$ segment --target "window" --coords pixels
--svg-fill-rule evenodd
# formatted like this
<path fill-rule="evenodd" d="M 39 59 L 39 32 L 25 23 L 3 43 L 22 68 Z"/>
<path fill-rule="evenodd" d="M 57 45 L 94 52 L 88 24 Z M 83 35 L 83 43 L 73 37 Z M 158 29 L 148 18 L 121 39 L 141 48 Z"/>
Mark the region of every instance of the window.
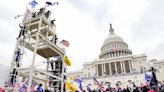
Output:
<path fill-rule="evenodd" d="M 88 73 L 88 77 L 90 77 L 90 73 Z"/>
<path fill-rule="evenodd" d="M 139 61 L 139 65 L 140 64 L 143 62 Z"/>
<path fill-rule="evenodd" d="M 125 72 L 128 73 L 130 72 L 129 62 L 128 61 L 124 61 L 125 67 Z"/>
<path fill-rule="evenodd" d="M 130 66 L 131 70 L 132 69 L 132 65 L 131 61 L 129 61 L 130 63 L 131 68 Z"/>
<path fill-rule="evenodd" d="M 102 68 L 101 64 L 98 64 L 98 76 L 102 76 Z"/>
<path fill-rule="evenodd" d="M 112 61 L 111 66 L 112 74 L 115 74 L 116 73 L 115 68 L 115 63 L 113 62 Z"/>
<path fill-rule="evenodd" d="M 23 82 L 27 79 L 26 78 L 24 75 L 22 78 L 22 82 Z"/>
<path fill-rule="evenodd" d="M 105 63 L 106 75 L 110 75 L 109 63 Z"/>
<path fill-rule="evenodd" d="M 120 74 L 121 74 L 121 66 L 120 62 L 116 62 L 117 68 L 117 73 Z"/>

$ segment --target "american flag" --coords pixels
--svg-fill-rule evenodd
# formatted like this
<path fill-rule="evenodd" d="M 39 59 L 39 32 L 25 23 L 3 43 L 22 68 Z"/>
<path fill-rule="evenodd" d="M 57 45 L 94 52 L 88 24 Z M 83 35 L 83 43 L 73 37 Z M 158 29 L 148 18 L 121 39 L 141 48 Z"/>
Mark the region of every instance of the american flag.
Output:
<path fill-rule="evenodd" d="M 112 53 L 113 52 L 117 50 L 114 48 L 111 49 Z"/>
<path fill-rule="evenodd" d="M 70 45 L 68 41 L 67 40 L 63 40 L 59 43 L 67 47 Z"/>
<path fill-rule="evenodd" d="M 35 84 L 33 80 L 32 81 L 31 88 L 31 92 L 35 92 Z"/>
<path fill-rule="evenodd" d="M 79 87 L 81 91 L 83 91 L 82 82 L 83 82 L 81 78 L 79 77 L 74 80 L 74 81 L 78 83 L 79 83 Z"/>
<path fill-rule="evenodd" d="M 95 77 L 94 79 L 94 85 L 96 85 L 100 88 L 101 92 L 103 89 L 103 85 L 99 83 L 96 79 Z"/>
<path fill-rule="evenodd" d="M 96 79 L 95 77 L 94 80 L 94 85 L 96 85 L 100 86 L 100 84 Z"/>

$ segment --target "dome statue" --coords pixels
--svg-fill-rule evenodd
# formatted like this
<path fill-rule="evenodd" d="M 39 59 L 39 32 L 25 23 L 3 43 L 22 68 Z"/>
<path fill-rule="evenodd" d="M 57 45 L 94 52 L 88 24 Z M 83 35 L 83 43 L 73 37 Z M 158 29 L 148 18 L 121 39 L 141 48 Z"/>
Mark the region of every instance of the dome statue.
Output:
<path fill-rule="evenodd" d="M 110 24 L 110 28 L 109 30 L 110 34 L 108 36 L 105 40 L 101 48 L 101 52 L 99 56 L 100 60 L 102 58 L 110 58 L 124 56 L 128 55 L 132 55 L 132 53 L 130 49 L 128 49 L 128 44 L 124 42 L 124 40 L 119 36 L 114 33 L 114 29 L 112 28 L 112 24 Z"/>

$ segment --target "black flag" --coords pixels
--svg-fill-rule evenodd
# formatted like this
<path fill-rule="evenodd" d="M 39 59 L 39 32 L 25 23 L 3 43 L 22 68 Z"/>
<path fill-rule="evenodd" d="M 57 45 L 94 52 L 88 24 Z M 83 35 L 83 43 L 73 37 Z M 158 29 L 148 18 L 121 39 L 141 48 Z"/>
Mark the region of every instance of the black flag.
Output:
<path fill-rule="evenodd" d="M 48 6 L 52 6 L 54 4 L 52 2 L 46 1 L 46 3 Z"/>
<path fill-rule="evenodd" d="M 152 77 L 150 82 L 150 86 L 158 85 L 158 83 L 155 72 L 155 70 L 152 66 Z"/>

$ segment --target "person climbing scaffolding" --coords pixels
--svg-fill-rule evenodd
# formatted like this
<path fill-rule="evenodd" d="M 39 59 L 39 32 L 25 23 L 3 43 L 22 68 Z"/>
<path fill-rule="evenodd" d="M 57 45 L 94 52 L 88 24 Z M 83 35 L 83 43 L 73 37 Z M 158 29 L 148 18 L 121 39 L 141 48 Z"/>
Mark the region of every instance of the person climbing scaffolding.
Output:
<path fill-rule="evenodd" d="M 21 55 L 21 51 L 18 47 L 18 49 L 15 53 L 15 57 L 14 61 L 16 62 L 17 67 L 20 67 L 19 60 L 20 62 Z"/>
<path fill-rule="evenodd" d="M 23 37 L 24 40 L 25 38 L 26 29 L 26 25 L 25 23 L 23 27 L 20 23 L 19 25 L 20 29 L 21 29 L 19 34 L 18 37 L 19 39 L 22 35 Z"/>
<path fill-rule="evenodd" d="M 16 82 L 16 77 L 18 73 L 14 67 L 12 74 L 11 72 L 12 76 L 11 77 L 10 85 L 13 85 L 13 87 Z"/>

